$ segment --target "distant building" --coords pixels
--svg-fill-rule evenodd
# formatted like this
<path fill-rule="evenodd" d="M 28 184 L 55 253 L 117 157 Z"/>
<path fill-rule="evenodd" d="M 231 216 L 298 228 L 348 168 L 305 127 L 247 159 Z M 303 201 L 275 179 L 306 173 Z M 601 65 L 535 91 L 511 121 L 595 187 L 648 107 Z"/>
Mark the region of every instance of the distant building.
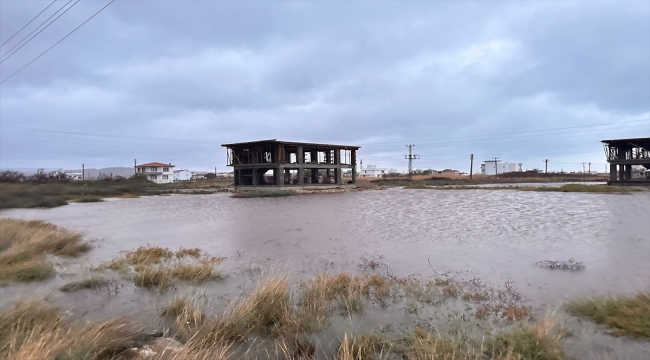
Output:
<path fill-rule="evenodd" d="M 220 177 L 234 177 L 234 172 L 220 172 L 215 176 Z"/>
<path fill-rule="evenodd" d="M 481 174 L 488 175 L 495 175 L 503 173 L 516 172 L 522 172 L 522 163 L 515 163 L 501 162 L 501 160 L 486 160 L 481 165 Z"/>
<path fill-rule="evenodd" d="M 459 175 L 459 170 L 446 169 L 442 171 L 441 170 L 440 174 L 447 175 L 451 175 L 455 176 Z"/>
<path fill-rule="evenodd" d="M 190 181 L 191 179 L 192 174 L 189 170 L 185 169 L 181 169 L 183 170 L 174 170 L 173 179 L 174 182 L 181 181 Z"/>
<path fill-rule="evenodd" d="M 205 175 L 205 173 L 192 173 L 191 178 L 192 181 L 201 180 L 206 178 Z"/>
<path fill-rule="evenodd" d="M 65 175 L 67 179 L 74 181 L 79 181 L 84 179 L 83 173 L 79 172 L 80 173 L 70 172 L 66 172 Z"/>
<path fill-rule="evenodd" d="M 379 177 L 384 175 L 388 170 L 387 168 L 377 168 L 376 165 L 368 165 L 364 168 L 362 161 L 360 164 L 360 169 L 358 175 L 364 177 Z"/>
<path fill-rule="evenodd" d="M 148 180 L 157 183 L 170 183 L 174 181 L 174 167 L 176 166 L 169 163 L 152 162 L 135 166 L 136 174 L 139 175 L 146 176 Z"/>

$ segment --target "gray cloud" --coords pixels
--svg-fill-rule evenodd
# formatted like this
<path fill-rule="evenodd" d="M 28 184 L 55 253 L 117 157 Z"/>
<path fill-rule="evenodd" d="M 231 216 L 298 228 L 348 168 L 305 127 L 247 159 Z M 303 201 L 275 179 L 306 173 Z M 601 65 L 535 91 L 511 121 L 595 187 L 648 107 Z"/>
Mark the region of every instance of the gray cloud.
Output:
<path fill-rule="evenodd" d="M 26 69 L 0 86 L 0 167 L 77 167 L 79 162 L 100 166 L 128 166 L 134 157 L 146 161 L 168 161 L 199 170 L 223 165 L 225 157 L 219 143 L 266 138 L 362 144 L 364 162 L 404 169 L 405 142 L 415 142 L 421 167 L 466 169 L 469 152 L 481 159 L 498 156 L 505 160 L 523 162 L 527 168 L 539 167 L 543 158 L 551 158 L 556 169 L 581 168 L 580 161 L 604 162 L 598 139 L 610 137 L 649 135 L 650 115 L 650 10 L 645 1 L 579 2 L 305 2 L 117 1 L 85 26 Z M 106 1 L 83 1 L 0 67 L 0 78 L 5 78 L 100 8 Z M 0 42 L 7 38 L 44 7 L 46 2 L 0 2 Z M 494 136 L 489 134 L 612 123 L 617 125 Z M 28 131 L 21 127 L 118 136 L 98 136 Z"/>

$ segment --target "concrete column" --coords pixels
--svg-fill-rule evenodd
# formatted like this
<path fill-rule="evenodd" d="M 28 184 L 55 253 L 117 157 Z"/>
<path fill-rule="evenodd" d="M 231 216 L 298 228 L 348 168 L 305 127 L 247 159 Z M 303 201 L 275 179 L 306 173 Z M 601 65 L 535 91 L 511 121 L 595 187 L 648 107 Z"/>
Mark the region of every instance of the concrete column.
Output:
<path fill-rule="evenodd" d="M 632 165 L 625 165 L 625 180 L 629 180 L 628 181 L 632 179 Z"/>
<path fill-rule="evenodd" d="M 341 161 L 341 150 L 338 149 L 334 151 L 334 164 L 336 165 L 340 165 Z"/>
<path fill-rule="evenodd" d="M 355 184 L 356 184 L 356 166 L 353 165 L 352 170 L 352 183 Z"/>
<path fill-rule="evenodd" d="M 290 183 L 291 178 L 291 174 L 290 169 L 284 169 L 284 179 L 286 182 L 287 179 Z M 282 183 L 283 185 L 284 183 L 284 182 Z"/>
<path fill-rule="evenodd" d="M 616 181 L 617 179 L 617 172 L 616 165 L 614 164 L 610 164 L 610 181 Z"/>
<path fill-rule="evenodd" d="M 304 155 L 303 148 L 302 146 L 298 146 L 297 149 L 297 153 L 296 155 L 297 159 L 297 163 L 299 164 L 303 164 L 304 162 Z"/>
<path fill-rule="evenodd" d="M 260 184 L 259 177 L 259 173 L 256 168 L 252 169 L 252 177 L 253 185 L 258 185 Z"/>
<path fill-rule="evenodd" d="M 304 168 L 301 164 L 299 168 L 298 167 L 298 172 L 297 177 L 298 175 L 298 185 L 300 185 L 300 186 L 304 185 Z"/>
<path fill-rule="evenodd" d="M 624 165 L 618 165 L 618 180 L 620 181 L 624 181 L 625 179 L 625 170 Z"/>
<path fill-rule="evenodd" d="M 284 174 L 282 168 L 278 167 L 279 168 L 274 169 L 274 173 L 275 183 L 274 185 L 284 185 Z"/>
<path fill-rule="evenodd" d="M 337 185 L 341 185 L 343 183 L 342 180 L 342 169 L 339 165 L 339 167 L 335 169 L 336 183 Z"/>

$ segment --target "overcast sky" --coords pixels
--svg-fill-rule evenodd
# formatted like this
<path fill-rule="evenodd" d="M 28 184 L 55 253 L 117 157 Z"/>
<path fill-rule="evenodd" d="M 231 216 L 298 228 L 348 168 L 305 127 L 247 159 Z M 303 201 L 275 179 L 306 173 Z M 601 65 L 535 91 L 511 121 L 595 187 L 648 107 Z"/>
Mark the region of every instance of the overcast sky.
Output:
<path fill-rule="evenodd" d="M 87 167 L 132 166 L 133 160 L 169 162 L 191 170 L 225 169 L 225 150 L 221 143 L 274 138 L 286 140 L 362 145 L 359 157 L 366 164 L 405 170 L 406 144 L 415 144 L 416 168 L 469 170 L 469 154 L 474 152 L 477 162 L 493 157 L 512 162 L 522 162 L 524 168 L 541 168 L 548 157 L 550 170 L 582 170 L 581 162 L 592 162 L 596 170 L 604 170 L 605 159 L 599 139 L 650 136 L 650 1 L 396 1 L 177 1 L 117 0 L 46 54 L 0 85 L 0 166 L 4 168 L 78 168 L 83 161 Z M 92 15 L 111 0 L 82 0 L 0 65 L 0 80 L 7 78 Z M 7 40 L 52 1 L 4 0 L 0 2 L 0 44 Z M 69 1 L 59 0 L 0 49 L 0 54 L 11 54 L 11 48 Z"/>

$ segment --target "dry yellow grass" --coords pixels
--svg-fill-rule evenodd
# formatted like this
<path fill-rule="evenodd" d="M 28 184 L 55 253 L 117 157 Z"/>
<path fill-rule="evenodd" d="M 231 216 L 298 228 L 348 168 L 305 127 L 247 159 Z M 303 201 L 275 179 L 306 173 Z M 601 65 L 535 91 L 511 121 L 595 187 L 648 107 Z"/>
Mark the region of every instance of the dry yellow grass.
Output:
<path fill-rule="evenodd" d="M 390 350 L 390 344 L 378 336 L 376 335 L 355 335 L 345 334 L 338 351 L 338 359 L 343 360 L 370 360 L 374 358 L 382 358 L 384 354 Z"/>
<path fill-rule="evenodd" d="M 0 358 L 20 360 L 36 359 L 51 360 L 68 359 L 72 360 L 91 359 L 102 357 L 108 358 L 134 345 L 134 341 L 138 335 L 138 328 L 123 319 L 117 319 L 108 321 L 83 324 L 71 323 L 63 317 L 58 309 L 34 300 L 25 300 L 17 303 L 0 313 Z"/>
<path fill-rule="evenodd" d="M 53 267 L 45 261 L 45 255 L 49 254 L 63 256 L 75 256 L 89 250 L 90 246 L 82 241 L 82 234 L 70 231 L 49 223 L 37 220 L 28 221 L 17 219 L 0 219 L 0 284 L 12 281 L 36 281 L 45 279 L 53 275 L 54 271 Z"/>
<path fill-rule="evenodd" d="M 96 269 L 108 268 L 122 272 L 138 286 L 143 287 L 164 289 L 179 281 L 197 283 L 212 280 L 221 280 L 225 277 L 215 267 L 225 259 L 224 257 L 215 257 L 204 253 L 199 249 L 180 249 L 176 252 L 158 246 L 147 246 L 123 252 L 108 263 L 102 264 Z"/>

